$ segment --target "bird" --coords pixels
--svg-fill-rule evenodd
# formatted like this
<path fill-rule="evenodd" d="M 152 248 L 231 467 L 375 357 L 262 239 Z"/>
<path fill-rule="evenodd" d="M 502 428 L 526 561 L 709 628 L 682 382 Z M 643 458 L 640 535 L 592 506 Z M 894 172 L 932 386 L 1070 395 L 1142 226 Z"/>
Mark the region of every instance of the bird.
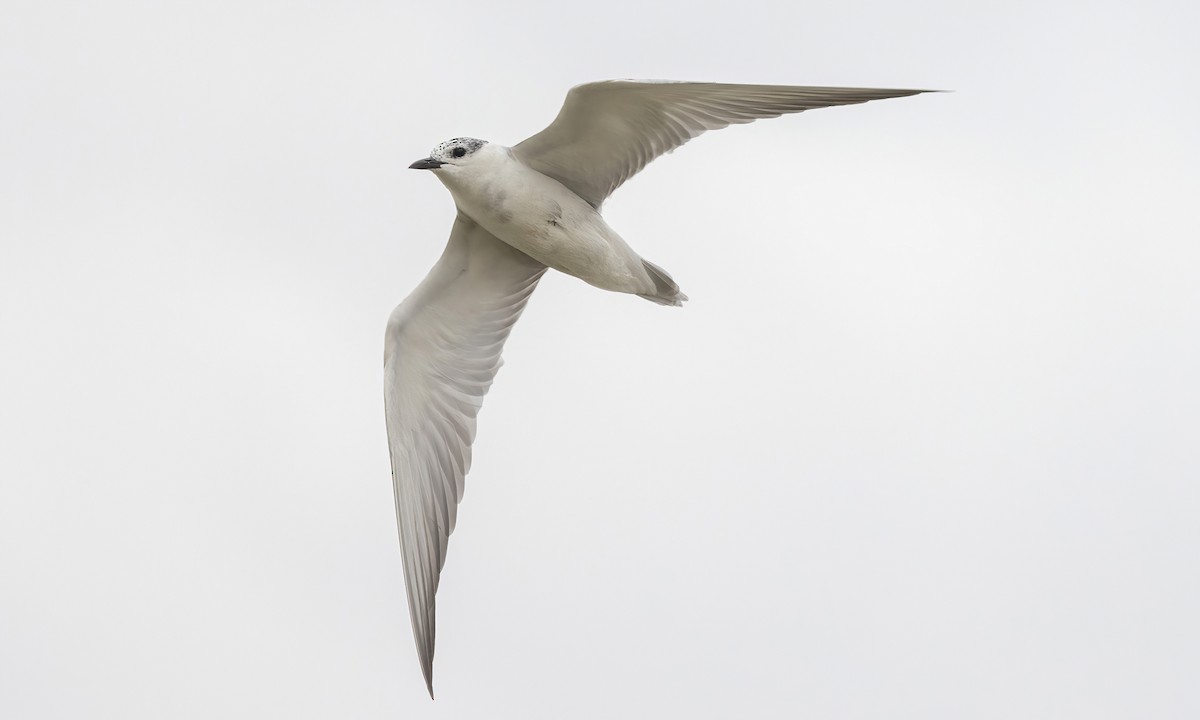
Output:
<path fill-rule="evenodd" d="M 808 110 L 920 94 L 927 90 L 736 84 L 701 82 L 606 80 L 572 87 L 555 119 L 542 131 L 511 147 L 463 136 L 442 142 L 408 167 L 433 173 L 449 190 L 457 209 L 447 245 L 431 271 L 387 319 L 384 358 L 384 406 L 398 530 L 410 618 L 420 666 L 430 697 L 434 697 L 435 596 L 471 461 L 477 414 L 500 366 L 503 345 L 543 274 L 551 268 L 607 291 L 635 295 L 663 306 L 680 306 L 688 299 L 668 272 L 637 254 L 601 215 L 604 200 L 651 161 L 707 131 Z"/>

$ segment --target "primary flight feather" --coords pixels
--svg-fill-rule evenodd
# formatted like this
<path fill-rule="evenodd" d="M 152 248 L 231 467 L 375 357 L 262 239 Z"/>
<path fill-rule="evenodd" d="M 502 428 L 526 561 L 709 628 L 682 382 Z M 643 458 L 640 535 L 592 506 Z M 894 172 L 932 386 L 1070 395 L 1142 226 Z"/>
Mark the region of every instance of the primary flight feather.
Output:
<path fill-rule="evenodd" d="M 599 209 L 609 195 L 652 160 L 706 131 L 811 109 L 913 95 L 923 90 L 839 88 L 676 82 L 610 81 L 583 84 L 571 89 L 557 118 L 541 132 L 510 148 L 471 138 L 457 138 L 443 143 L 409 167 L 432 171 L 450 190 L 458 210 L 446 249 L 426 278 L 390 315 L 385 336 L 384 402 L 398 526 L 410 615 L 422 672 L 431 696 L 435 630 L 435 594 L 469 467 L 478 411 L 500 365 L 502 346 L 543 273 L 550 267 L 606 290 L 634 294 L 659 304 L 680 306 L 687 298 L 667 272 L 640 257 L 603 219 Z"/>

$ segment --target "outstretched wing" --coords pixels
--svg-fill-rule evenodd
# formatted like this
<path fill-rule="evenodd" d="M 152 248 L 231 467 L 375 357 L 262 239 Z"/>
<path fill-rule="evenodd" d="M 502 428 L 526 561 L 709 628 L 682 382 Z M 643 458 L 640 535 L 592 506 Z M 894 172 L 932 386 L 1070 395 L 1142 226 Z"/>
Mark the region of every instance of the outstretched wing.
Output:
<path fill-rule="evenodd" d="M 516 156 L 528 166 L 555 179 L 597 208 L 613 191 L 657 157 L 708 131 L 805 110 L 920 94 L 925 90 L 815 87 L 617 80 L 582 84 L 571 89 L 558 116 L 547 128 L 512 148 Z"/>
<path fill-rule="evenodd" d="M 478 411 L 500 365 L 502 346 L 546 267 L 507 245 L 461 213 L 457 216 L 445 252 L 424 280 L 390 316 L 385 336 L 384 371 L 384 400 L 399 533 L 411 621 L 422 669 L 431 696 L 435 630 L 435 595 L 470 461 Z"/>

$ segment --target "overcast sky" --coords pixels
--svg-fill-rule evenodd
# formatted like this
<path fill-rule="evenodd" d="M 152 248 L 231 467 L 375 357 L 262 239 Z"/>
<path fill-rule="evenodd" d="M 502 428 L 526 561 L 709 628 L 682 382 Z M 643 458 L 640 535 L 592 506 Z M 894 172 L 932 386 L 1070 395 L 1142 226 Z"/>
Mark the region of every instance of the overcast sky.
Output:
<path fill-rule="evenodd" d="M 0 714 L 4 718 L 1002 718 L 1180 718 L 1200 716 L 1200 332 L 1198 5 L 1185 2 L 611 2 L 580 8 L 568 3 L 4 2 L 0 36 Z M 481 418 L 474 463 L 439 592 L 435 703 L 426 696 L 410 632 L 392 504 L 381 394 L 384 321 L 441 254 L 455 210 L 434 177 L 405 169 L 440 141 L 464 134 L 512 145 L 548 124 L 572 84 L 622 77 L 955 90 L 787 117 L 709 134 L 652 165 L 611 198 L 605 217 L 641 254 L 670 271 L 692 301 L 671 309 L 548 274 L 514 332 Z"/>

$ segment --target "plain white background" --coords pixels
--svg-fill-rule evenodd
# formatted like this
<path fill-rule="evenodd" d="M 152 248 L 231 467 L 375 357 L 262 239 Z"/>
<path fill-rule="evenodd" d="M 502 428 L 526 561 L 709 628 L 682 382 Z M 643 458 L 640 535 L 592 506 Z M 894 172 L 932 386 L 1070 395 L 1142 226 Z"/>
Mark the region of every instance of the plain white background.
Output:
<path fill-rule="evenodd" d="M 1199 715 L 1200 390 L 1197 47 L 1198 6 L 1187 2 L 643 3 L 24 2 L 5 0 L 0 35 L 0 717 L 23 718 L 1187 718 Z M 394 523 L 380 391 L 384 320 L 442 252 L 454 207 L 435 178 L 405 168 L 441 140 L 464 134 L 512 145 L 550 122 L 571 84 L 613 77 L 952 89 L 945 93 L 814 112 L 709 134 L 651 166 L 612 197 L 605 215 L 637 250 L 672 273 L 693 300 L 680 311 L 547 275 L 514 333 L 481 419 L 473 469 L 439 593 L 436 703 L 426 697 L 411 639 Z"/>

